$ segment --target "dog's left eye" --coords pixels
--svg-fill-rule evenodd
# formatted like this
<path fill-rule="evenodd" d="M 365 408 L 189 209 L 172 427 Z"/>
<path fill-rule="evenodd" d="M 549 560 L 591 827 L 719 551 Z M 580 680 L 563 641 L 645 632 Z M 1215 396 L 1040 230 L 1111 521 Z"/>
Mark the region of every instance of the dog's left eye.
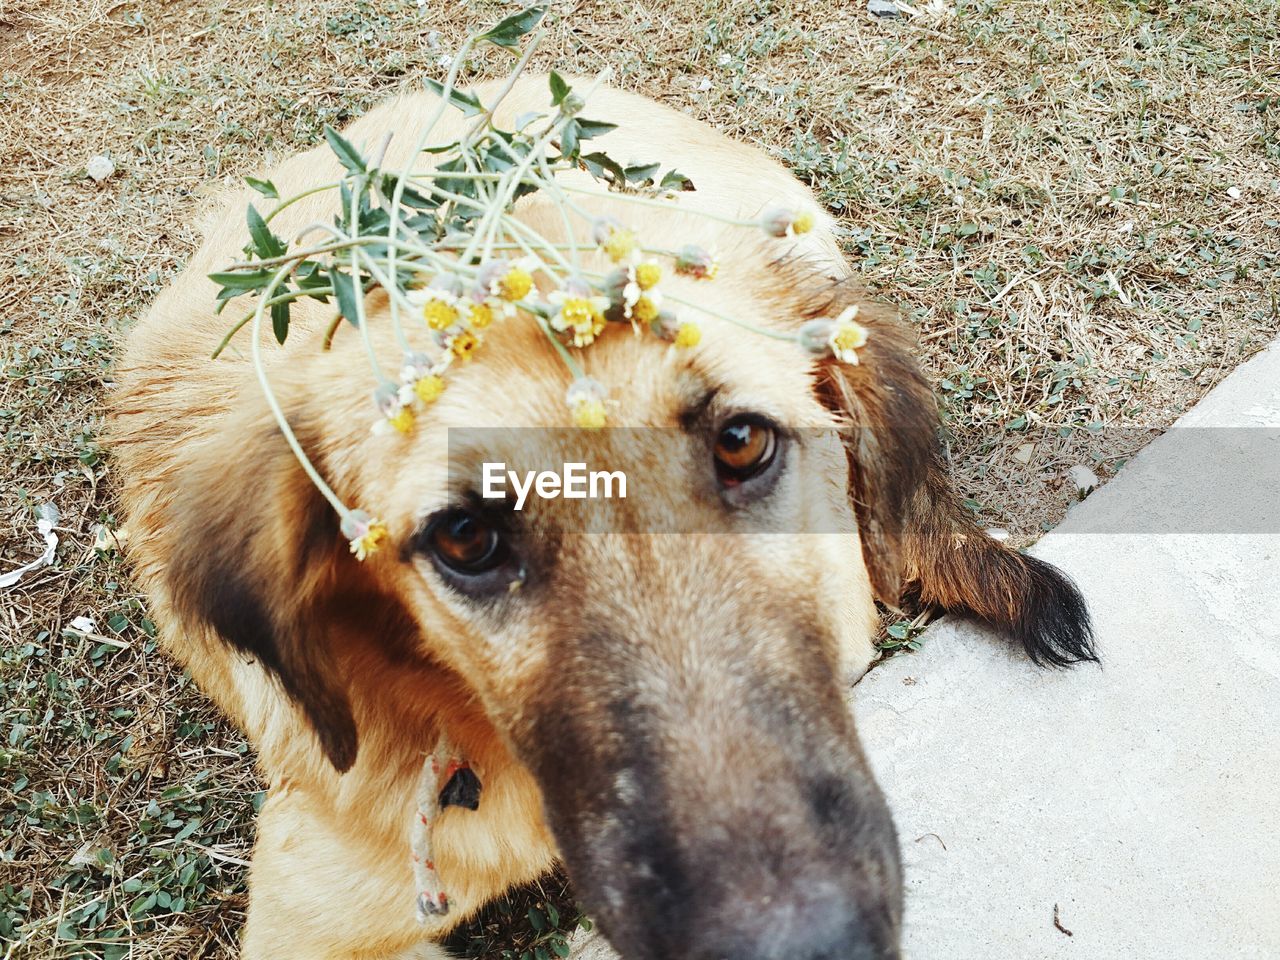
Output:
<path fill-rule="evenodd" d="M 742 415 L 731 419 L 721 427 L 714 445 L 714 455 L 717 474 L 723 486 L 735 486 L 760 474 L 767 469 L 774 459 L 778 443 L 777 433 L 773 426 L 760 418 L 749 415 Z"/>
<path fill-rule="evenodd" d="M 474 577 L 496 569 L 508 561 L 510 553 L 505 540 L 495 528 L 473 512 L 461 508 L 445 512 L 432 519 L 425 533 L 423 544 L 437 562 L 452 572 L 463 576 Z"/>

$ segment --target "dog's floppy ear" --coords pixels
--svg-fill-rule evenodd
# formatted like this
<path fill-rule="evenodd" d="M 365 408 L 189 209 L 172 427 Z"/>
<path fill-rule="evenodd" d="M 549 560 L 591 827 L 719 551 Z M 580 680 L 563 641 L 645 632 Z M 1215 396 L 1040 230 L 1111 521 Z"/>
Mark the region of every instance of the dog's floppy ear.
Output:
<path fill-rule="evenodd" d="M 861 310 L 858 320 L 868 327 L 868 341 L 859 351 L 859 364 L 851 365 L 829 357 L 818 366 L 816 390 L 824 404 L 842 416 L 841 432 L 850 461 L 851 493 L 858 522 L 864 561 L 877 597 L 893 607 L 899 602 L 907 559 L 905 544 L 908 512 L 914 494 L 928 472 L 937 441 L 938 419 L 934 396 L 913 355 L 914 340 L 891 314 L 878 308 Z"/>
<path fill-rule="evenodd" d="M 1068 576 L 1049 564 L 1016 551 L 989 537 L 968 514 L 955 490 L 942 455 L 936 406 L 930 387 L 914 358 L 915 340 L 893 315 L 879 306 L 860 310 L 859 319 L 868 329 L 867 343 L 858 351 L 859 363 L 853 366 L 828 357 L 819 367 L 817 389 L 821 400 L 842 415 L 845 444 L 850 460 L 851 488 L 865 562 L 874 590 L 881 602 L 896 608 L 906 594 L 949 611 L 974 616 L 1017 639 L 1035 663 L 1059 667 L 1097 659 L 1089 615 L 1082 595 Z M 839 306 L 829 302 L 822 310 L 830 317 Z"/>
<path fill-rule="evenodd" d="M 187 624 L 206 623 L 225 641 L 261 664 L 301 708 L 335 769 L 349 770 L 357 754 L 357 734 L 351 707 L 335 666 L 326 611 L 333 607 L 338 567 L 345 551 L 332 510 L 301 469 L 276 426 L 259 424 L 244 431 L 229 428 L 202 446 L 181 472 L 178 495 L 168 509 L 173 546 L 166 575 L 171 598 Z"/>

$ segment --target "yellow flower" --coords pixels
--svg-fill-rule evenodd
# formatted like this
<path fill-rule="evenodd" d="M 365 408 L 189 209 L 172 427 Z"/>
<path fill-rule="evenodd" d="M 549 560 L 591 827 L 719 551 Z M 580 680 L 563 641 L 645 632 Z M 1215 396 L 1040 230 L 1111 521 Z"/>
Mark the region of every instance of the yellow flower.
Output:
<path fill-rule="evenodd" d="M 477 303 L 472 302 L 468 319 L 469 325 L 475 329 L 485 329 L 492 323 L 494 316 L 492 307 L 488 304 L 483 302 Z"/>
<path fill-rule="evenodd" d="M 827 343 L 832 353 L 836 358 L 845 363 L 856 365 L 859 361 L 857 350 L 866 344 L 868 339 L 868 329 L 854 319 L 858 314 L 858 306 L 854 305 L 845 309 L 836 319 Z"/>
<path fill-rule="evenodd" d="M 591 295 L 589 289 L 584 286 L 580 289 L 572 283 L 567 289 L 554 291 L 548 299 L 560 308 L 550 321 L 552 328 L 558 332 L 573 331 L 573 344 L 578 347 L 589 346 L 607 325 L 603 312 L 609 306 L 606 298 Z"/>
<path fill-rule="evenodd" d="M 388 416 L 387 421 L 391 427 L 395 429 L 398 433 L 407 434 L 412 428 L 414 419 L 412 410 L 406 406 L 400 406 Z"/>
<path fill-rule="evenodd" d="M 573 408 L 573 417 L 575 426 L 586 429 L 600 429 L 606 425 L 607 417 L 604 402 L 598 401 L 587 401 L 579 404 Z"/>
<path fill-rule="evenodd" d="M 641 296 L 636 302 L 632 309 L 632 314 L 635 319 L 643 323 L 650 323 L 657 318 L 659 311 L 658 305 L 653 298 L 646 296 Z"/>
<path fill-rule="evenodd" d="M 451 337 L 449 341 L 449 348 L 459 359 L 470 360 L 479 343 L 478 337 L 468 331 L 463 331 Z"/>
<path fill-rule="evenodd" d="M 512 302 L 524 299 L 532 289 L 533 283 L 532 275 L 526 270 L 518 266 L 514 266 L 498 280 L 498 294 L 504 299 Z"/>
<path fill-rule="evenodd" d="M 598 429 L 604 427 L 607 421 L 606 406 L 607 391 L 600 382 L 588 377 L 579 377 L 573 381 L 566 394 L 566 401 L 571 410 L 575 426 L 587 429 Z"/>
<path fill-rule="evenodd" d="M 341 533 L 349 540 L 350 550 L 358 560 L 363 561 L 370 554 L 376 551 L 388 537 L 388 530 L 382 522 L 373 518 L 363 510 L 353 510 L 344 515 L 341 522 Z"/>
<path fill-rule="evenodd" d="M 604 218 L 593 223 L 592 236 L 596 244 L 615 262 L 628 261 L 636 250 L 638 241 L 635 233 L 613 218 Z"/>
<path fill-rule="evenodd" d="M 458 310 L 453 302 L 439 297 L 432 297 L 423 304 L 423 315 L 428 327 L 434 330 L 444 330 L 455 324 L 459 318 Z"/>
<path fill-rule="evenodd" d="M 374 521 L 368 525 L 367 531 L 361 536 L 350 540 L 350 549 L 358 561 L 362 561 L 379 549 L 388 537 L 388 532 L 384 524 Z"/>
<path fill-rule="evenodd" d="M 799 210 L 774 206 L 768 209 L 762 217 L 760 223 L 766 233 L 774 237 L 790 237 L 809 232 L 815 226 L 816 218 L 811 210 Z"/>
<path fill-rule="evenodd" d="M 439 398 L 445 387 L 444 379 L 435 374 L 427 374 L 417 380 L 414 384 L 414 393 L 421 402 L 429 404 Z"/>
<path fill-rule="evenodd" d="M 620 262 L 629 258 L 636 249 L 637 241 L 636 235 L 630 230 L 623 229 L 614 231 L 601 247 L 613 262 Z"/>
<path fill-rule="evenodd" d="M 691 348 L 697 346 L 701 340 L 701 332 L 699 327 L 693 323 L 684 323 L 679 327 L 674 340 L 674 346 L 681 348 Z"/>
<path fill-rule="evenodd" d="M 635 281 L 641 290 L 648 290 L 655 286 L 661 278 L 661 267 L 656 263 L 649 261 L 637 265 L 634 271 Z"/>

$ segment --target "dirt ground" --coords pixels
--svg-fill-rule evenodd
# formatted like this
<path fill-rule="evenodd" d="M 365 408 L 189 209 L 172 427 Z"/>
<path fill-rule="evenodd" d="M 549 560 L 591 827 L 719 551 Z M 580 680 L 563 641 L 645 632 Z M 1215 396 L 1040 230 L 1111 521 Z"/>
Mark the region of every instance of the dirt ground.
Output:
<path fill-rule="evenodd" d="M 1105 477 L 1280 329 L 1280 8 L 1271 0 L 1052 0 L 1046 3 L 921 0 L 899 19 L 872 19 L 861 0 L 579 0 L 565 3 L 535 66 L 589 72 L 611 64 L 619 84 L 664 100 L 778 156 L 814 185 L 841 221 L 851 261 L 875 295 L 897 303 L 916 326 L 947 417 L 955 466 L 975 513 L 1024 544 L 1061 517 L 1075 494 L 1066 469 L 1084 463 Z M 221 723 L 184 676 L 155 651 L 154 628 L 117 552 L 111 462 L 100 445 L 102 400 L 119 336 L 196 246 L 195 217 L 203 191 L 307 145 L 388 94 L 444 73 L 440 61 L 467 30 L 509 12 L 502 3 L 319 0 L 306 4 L 171 0 L 0 0 L 0 484 L 0 573 L 38 555 L 37 508 L 50 503 L 59 510 L 57 561 L 0 596 L 0 957 L 232 957 L 260 788 L 245 741 Z M 571 916 L 548 917 L 546 904 L 567 904 L 561 882 L 553 881 L 496 909 L 459 941 L 473 956 L 546 958 Z M 99 184 L 85 174 L 94 156 L 110 156 L 116 172 Z M 503 62 L 496 50 L 477 59 L 472 77 L 494 72 Z M 81 615 L 95 620 L 88 632 L 70 626 Z"/>

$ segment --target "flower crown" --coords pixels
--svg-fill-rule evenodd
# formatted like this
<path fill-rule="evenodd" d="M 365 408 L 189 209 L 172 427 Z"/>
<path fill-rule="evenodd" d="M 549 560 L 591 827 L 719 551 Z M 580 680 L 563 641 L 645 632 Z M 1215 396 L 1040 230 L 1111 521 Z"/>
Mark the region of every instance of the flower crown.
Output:
<path fill-rule="evenodd" d="M 251 361 L 272 413 L 303 469 L 341 517 L 341 529 L 357 559 L 363 560 L 387 539 L 386 526 L 365 511 L 348 507 L 319 475 L 281 412 L 263 365 L 261 328 L 268 315 L 279 344 L 289 335 L 291 303 L 303 297 L 336 303 L 337 312 L 323 340 L 327 350 L 344 318 L 358 329 L 379 385 L 374 393 L 374 431 L 410 433 L 420 413 L 444 393 L 452 365 L 470 360 L 506 323 L 533 323 L 540 329 L 574 378 L 564 397 L 576 426 L 595 430 L 607 424 L 607 389 L 584 373 L 573 352 L 590 346 L 611 322 L 629 324 L 638 335 L 647 332 L 679 350 L 697 346 L 702 329 L 678 311 L 683 307 L 768 337 L 795 342 L 808 353 L 855 364 L 868 335 L 852 305 L 835 318 L 809 321 L 794 335 L 764 330 L 662 290 L 667 273 L 712 282 L 720 265 L 714 252 L 693 244 L 671 251 L 648 247 L 626 223 L 593 215 L 574 198 L 593 196 L 680 210 L 784 239 L 813 229 L 813 212 L 771 206 L 756 220 L 741 220 L 673 205 L 672 195 L 695 188 L 686 176 L 655 164 L 623 166 L 601 151 L 584 152 L 583 144 L 618 126 L 581 116 L 592 93 L 609 75 L 605 70 L 581 96 L 556 72 L 549 73 L 550 114 L 523 114 L 509 131 L 496 126 L 494 112 L 524 69 L 541 38 L 541 30 L 528 42 L 495 99 L 487 105 L 455 84 L 473 47 L 485 41 L 514 52 L 547 14 L 547 5 L 534 5 L 468 38 L 454 57 L 445 82 L 426 81 L 441 103 L 423 127 L 405 170 L 389 172 L 328 126 L 324 136 L 345 171 L 341 179 L 283 200 L 272 182 L 246 177 L 249 186 L 277 205 L 264 216 L 248 205 L 246 259 L 209 276 L 219 285 L 218 310 L 245 293 L 257 296 L 256 308 L 233 325 L 212 356 L 217 357 L 244 326 L 251 326 Z M 341 204 L 333 224 L 313 223 L 290 244 L 271 231 L 271 219 L 304 196 L 336 190 Z M 366 324 L 365 296 L 377 287 L 389 295 L 389 322 L 405 354 L 393 377 L 379 365 Z M 553 202 L 565 227 L 565 243 L 554 243 L 512 215 L 516 200 L 540 190 Z M 444 146 L 428 146 L 433 128 L 450 107 L 475 120 L 458 141 Z M 435 348 L 432 354 L 411 349 L 404 323 L 425 324 Z M 604 190 L 562 183 L 557 175 L 583 169 L 604 185 Z M 600 250 L 614 266 L 607 274 L 584 269 L 580 260 L 589 250 Z M 412 169 L 422 158 L 431 161 L 430 170 Z M 324 239 L 305 245 L 302 239 L 318 232 Z"/>

